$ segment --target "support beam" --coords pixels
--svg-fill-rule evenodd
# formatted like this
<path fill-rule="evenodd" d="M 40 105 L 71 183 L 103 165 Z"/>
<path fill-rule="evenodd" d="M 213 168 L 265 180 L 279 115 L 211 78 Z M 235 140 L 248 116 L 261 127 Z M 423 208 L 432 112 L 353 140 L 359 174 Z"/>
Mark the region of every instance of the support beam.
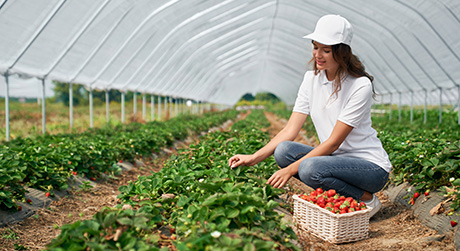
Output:
<path fill-rule="evenodd" d="M 121 95 L 121 122 L 124 123 L 125 121 L 125 94 L 122 90 Z"/>
<path fill-rule="evenodd" d="M 42 79 L 42 133 L 45 134 L 46 134 L 46 102 L 45 83 L 45 79 Z"/>
<path fill-rule="evenodd" d="M 398 120 L 400 123 L 402 119 L 402 110 L 401 112 L 402 106 L 402 95 L 403 94 L 399 93 L 399 97 L 398 110 L 399 113 Z"/>
<path fill-rule="evenodd" d="M 89 90 L 89 103 L 90 119 L 90 128 L 93 128 L 94 126 L 94 120 L 93 103 L 93 90 L 91 87 Z"/>
<path fill-rule="evenodd" d="M 424 110 L 424 122 L 426 125 L 427 121 L 427 102 L 428 96 L 426 88 L 424 91 L 425 91 L 425 95 Z"/>
<path fill-rule="evenodd" d="M 73 116 L 73 83 L 70 83 L 69 86 L 69 128 L 72 129 L 73 129 L 73 123 L 74 125 Z"/>
<path fill-rule="evenodd" d="M 145 122 L 146 119 L 146 96 L 144 92 L 142 95 L 142 117 Z"/>
<path fill-rule="evenodd" d="M 9 141 L 10 139 L 10 133 L 9 108 L 9 79 L 7 74 L 5 74 L 5 81 L 6 85 L 5 96 L 5 119 L 6 137 L 6 141 Z"/>
<path fill-rule="evenodd" d="M 154 115 L 154 103 L 155 105 L 154 101 L 155 103 L 154 99 L 154 95 L 151 95 L 151 121 L 154 121 L 155 120 Z"/>
<path fill-rule="evenodd" d="M 413 123 L 413 104 L 414 94 L 412 90 L 411 92 L 411 97 L 410 112 L 410 123 Z"/>
<path fill-rule="evenodd" d="M 157 101 L 158 105 L 158 120 L 162 121 L 161 120 L 161 96 L 158 96 L 158 103 Z"/>
<path fill-rule="evenodd" d="M 133 114 L 136 115 L 137 113 L 137 94 L 135 91 L 133 94 Z"/>
<path fill-rule="evenodd" d="M 457 104 L 458 118 L 458 123 L 460 126 L 460 85 L 457 86 L 458 91 L 458 95 L 457 100 L 458 100 Z"/>
<path fill-rule="evenodd" d="M 439 124 L 443 123 L 442 122 L 442 88 L 439 88 L 440 92 L 439 101 Z"/>
<path fill-rule="evenodd" d="M 110 102 L 109 97 L 109 90 L 107 90 L 105 91 L 106 107 L 106 120 L 108 124 L 110 121 L 110 117 L 109 106 Z"/>

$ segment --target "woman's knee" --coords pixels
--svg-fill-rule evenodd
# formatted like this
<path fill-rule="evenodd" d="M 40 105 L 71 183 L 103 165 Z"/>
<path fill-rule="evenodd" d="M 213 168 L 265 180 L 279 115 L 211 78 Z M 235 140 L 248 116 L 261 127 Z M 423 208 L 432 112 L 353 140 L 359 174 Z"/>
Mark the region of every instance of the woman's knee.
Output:
<path fill-rule="evenodd" d="M 321 184 L 321 178 L 322 176 L 321 169 L 318 164 L 316 160 L 317 157 L 312 157 L 314 158 L 309 158 L 305 160 L 299 165 L 298 174 L 301 180 L 301 181 L 310 186 L 316 188 L 320 186 Z"/>
<path fill-rule="evenodd" d="M 276 162 L 278 165 L 279 166 L 283 168 L 290 164 L 289 163 L 287 160 L 287 158 L 289 151 L 289 149 L 291 141 L 282 141 L 284 142 L 280 142 L 275 149 L 274 153 L 274 157 Z"/>

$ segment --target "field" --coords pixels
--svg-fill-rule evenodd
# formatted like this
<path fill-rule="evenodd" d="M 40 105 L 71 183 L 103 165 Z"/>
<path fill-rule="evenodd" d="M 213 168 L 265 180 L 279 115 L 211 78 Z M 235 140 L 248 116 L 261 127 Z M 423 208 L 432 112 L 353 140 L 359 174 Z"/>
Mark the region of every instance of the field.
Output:
<path fill-rule="evenodd" d="M 279 200 L 287 195 L 285 189 L 274 189 L 264 183 L 277 168 L 272 157 L 251 168 L 230 169 L 227 165 L 228 158 L 235 153 L 251 153 L 262 146 L 281 129 L 290 111 L 275 110 L 265 114 L 261 111 L 241 112 L 231 110 L 195 116 L 182 115 L 163 122 L 134 123 L 101 128 L 77 133 L 33 137 L 5 142 L 2 149 L 2 167 L 13 162 L 8 170 L 3 169 L 0 200 L 3 209 L 13 212 L 29 198 L 23 189 L 32 187 L 51 194 L 66 187 L 67 181 L 76 175 L 97 182 L 96 188 L 73 191 L 63 199 L 54 202 L 24 222 L 1 229 L 0 245 L 12 249 L 29 248 L 33 250 L 47 249 L 104 250 L 208 250 L 293 250 L 315 248 L 319 250 L 355 250 L 410 249 L 454 250 L 452 237 L 447 236 L 442 242 L 424 243 L 424 238 L 436 235 L 436 232 L 421 225 L 415 220 L 410 211 L 393 204 L 380 194 L 385 207 L 371 222 L 369 240 L 343 245 L 331 245 L 315 238 L 296 234 L 291 224 L 287 224 L 275 209 L 280 208 L 289 214 L 292 208 L 288 201 Z M 396 124 L 385 117 L 374 117 L 374 124 L 394 166 L 392 183 L 409 182 L 415 188 L 413 193 L 438 190 L 454 198 L 450 213 L 455 214 L 459 206 L 456 196 L 460 178 L 457 173 L 459 161 L 459 128 L 454 122 L 437 125 L 430 123 Z M 121 172 L 117 163 L 121 160 L 133 163 L 142 159 L 146 165 L 129 172 Z M 308 122 L 305 127 L 307 144 L 317 144 Z M 290 181 L 290 194 L 308 191 Z M 221 125 L 228 120 L 233 120 L 232 125 L 204 134 L 211 128 Z M 158 156 L 165 148 L 175 152 L 153 160 L 149 159 L 154 155 Z M 189 143 L 177 149 L 174 144 L 185 140 Z M 417 229 L 418 233 L 405 233 L 409 229 Z M 423 243 L 413 243 L 415 238 Z M 445 115 L 454 118 L 454 113 Z"/>

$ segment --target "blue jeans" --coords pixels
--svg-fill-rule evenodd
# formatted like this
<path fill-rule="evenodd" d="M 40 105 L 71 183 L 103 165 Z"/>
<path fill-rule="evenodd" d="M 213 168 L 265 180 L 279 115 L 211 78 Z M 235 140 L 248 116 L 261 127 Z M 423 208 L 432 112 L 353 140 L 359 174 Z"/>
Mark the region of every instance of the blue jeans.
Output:
<path fill-rule="evenodd" d="M 380 191 L 385 185 L 388 180 L 389 173 L 376 164 L 369 161 L 357 158 L 337 156 L 321 156 L 308 158 L 302 161 L 299 166 L 298 174 L 294 176 L 307 185 L 315 189 L 320 187 L 324 190 L 335 189 L 339 194 L 352 197 L 358 200 L 362 197 L 365 191 L 372 193 Z M 314 148 L 305 144 L 289 141 L 284 141 L 279 144 L 275 150 L 274 155 L 277 164 L 282 168 L 286 167 L 303 157 Z"/>

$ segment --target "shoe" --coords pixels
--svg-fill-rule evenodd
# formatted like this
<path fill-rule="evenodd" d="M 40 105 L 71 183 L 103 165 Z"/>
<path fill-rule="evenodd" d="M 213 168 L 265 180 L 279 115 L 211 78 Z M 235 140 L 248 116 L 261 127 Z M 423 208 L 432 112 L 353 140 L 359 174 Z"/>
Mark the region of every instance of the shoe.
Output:
<path fill-rule="evenodd" d="M 371 218 L 381 209 L 382 205 L 381 203 L 375 194 L 373 194 L 373 198 L 369 201 L 365 201 L 363 202 L 367 205 L 366 206 L 371 208 L 370 214 L 369 218 Z"/>

